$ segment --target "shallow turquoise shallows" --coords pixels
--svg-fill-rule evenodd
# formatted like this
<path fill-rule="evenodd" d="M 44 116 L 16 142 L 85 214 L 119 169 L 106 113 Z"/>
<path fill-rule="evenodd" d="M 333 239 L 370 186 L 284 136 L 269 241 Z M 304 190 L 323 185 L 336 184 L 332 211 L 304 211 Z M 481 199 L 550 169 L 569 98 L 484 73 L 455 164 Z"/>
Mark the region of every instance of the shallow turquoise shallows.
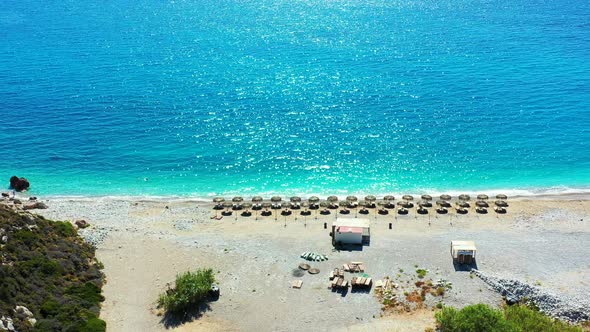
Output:
<path fill-rule="evenodd" d="M 174 1 L 156 0 L 56 1 L 4 0 L 0 2 L 0 183 L 7 188 L 10 175 L 26 176 L 31 182 L 33 195 L 153 195 L 206 196 L 216 194 L 251 194 L 405 193 L 475 191 L 540 192 L 590 189 L 590 1 L 378 0 L 220 0 Z"/>

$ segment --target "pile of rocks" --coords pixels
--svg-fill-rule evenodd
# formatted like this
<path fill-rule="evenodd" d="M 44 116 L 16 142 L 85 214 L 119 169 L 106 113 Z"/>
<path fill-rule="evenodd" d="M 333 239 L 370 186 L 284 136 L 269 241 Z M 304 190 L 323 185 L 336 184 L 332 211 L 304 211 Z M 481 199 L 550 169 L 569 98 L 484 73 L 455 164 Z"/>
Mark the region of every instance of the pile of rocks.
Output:
<path fill-rule="evenodd" d="M 502 294 L 508 303 L 515 303 L 528 301 L 533 303 L 540 311 L 549 316 L 555 318 L 572 323 L 577 323 L 590 320 L 590 303 L 582 300 L 564 296 L 560 296 L 543 290 L 538 287 L 530 285 L 522 281 L 495 276 L 473 269 L 472 272 L 487 284 L 494 290 Z"/>
<path fill-rule="evenodd" d="M 3 316 L 0 319 L 0 330 L 5 331 L 15 331 L 12 318 Z"/>

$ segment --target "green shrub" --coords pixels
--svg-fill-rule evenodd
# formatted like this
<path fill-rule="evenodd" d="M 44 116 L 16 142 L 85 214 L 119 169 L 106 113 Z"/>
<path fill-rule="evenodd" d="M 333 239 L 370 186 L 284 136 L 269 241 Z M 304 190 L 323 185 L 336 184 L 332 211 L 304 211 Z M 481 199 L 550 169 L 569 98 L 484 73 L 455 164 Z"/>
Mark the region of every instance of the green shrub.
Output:
<path fill-rule="evenodd" d="M 449 307 L 445 307 L 440 311 L 434 314 L 441 332 L 506 332 L 517 331 L 505 319 L 501 311 L 492 308 L 484 304 L 478 304 L 465 307 L 460 310 Z"/>
<path fill-rule="evenodd" d="M 535 332 L 539 331 L 550 332 L 582 332 L 581 328 L 575 326 L 571 326 L 558 320 L 554 320 L 538 311 L 530 308 L 524 305 L 513 305 L 504 309 L 505 318 L 519 328 L 519 331 L 526 332 Z"/>
<path fill-rule="evenodd" d="M 189 271 L 179 275 L 177 275 L 174 289 L 165 292 L 160 295 L 158 301 L 158 305 L 167 311 L 173 313 L 183 313 L 187 311 L 192 307 L 205 301 L 208 295 L 212 285 L 215 281 L 214 275 L 212 269 L 201 269 L 194 272 Z"/>
<path fill-rule="evenodd" d="M 422 279 L 423 278 L 425 277 L 428 271 L 424 269 L 417 269 L 416 272 L 418 276 L 418 278 Z"/>
<path fill-rule="evenodd" d="M 76 231 L 71 223 L 67 222 L 56 221 L 54 224 L 55 227 L 57 232 L 62 236 L 67 237 L 72 237 L 76 235 Z"/>
<path fill-rule="evenodd" d="M 483 331 L 488 332 L 536 332 L 540 331 L 547 332 L 582 332 L 581 328 L 577 326 L 571 326 L 565 323 L 549 318 L 540 312 L 523 305 L 517 305 L 505 307 L 503 311 L 492 308 L 484 304 L 477 304 L 468 306 L 460 310 L 448 307 L 444 307 L 442 311 L 436 313 L 435 316 L 439 328 L 441 332 L 478 332 Z"/>
<path fill-rule="evenodd" d="M 106 330 L 106 322 L 98 318 L 90 318 L 82 328 L 80 331 L 83 332 L 105 332 Z"/>
<path fill-rule="evenodd" d="M 104 297 L 101 293 L 101 289 L 97 286 L 91 282 L 87 282 L 80 286 L 71 286 L 66 290 L 66 294 L 74 296 L 81 300 L 85 305 L 86 309 L 92 306 L 92 305 L 96 305 L 100 302 L 104 301 Z"/>
<path fill-rule="evenodd" d="M 60 307 L 59 303 L 54 299 L 53 298 L 46 300 L 41 306 L 40 311 L 42 316 L 46 318 L 52 317 L 58 314 Z"/>

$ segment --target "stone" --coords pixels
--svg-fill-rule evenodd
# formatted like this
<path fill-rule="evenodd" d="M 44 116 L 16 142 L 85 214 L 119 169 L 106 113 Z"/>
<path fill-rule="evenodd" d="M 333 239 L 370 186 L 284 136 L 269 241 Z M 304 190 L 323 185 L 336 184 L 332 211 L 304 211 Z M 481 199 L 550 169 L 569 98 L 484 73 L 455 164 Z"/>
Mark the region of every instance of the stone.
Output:
<path fill-rule="evenodd" d="M 24 318 L 29 318 L 34 316 L 32 312 L 27 308 L 25 306 L 21 306 L 17 305 L 15 308 L 15 312 L 19 315 Z"/>
<path fill-rule="evenodd" d="M 2 192 L 1 195 L 3 197 L 9 197 L 9 193 Z"/>
<path fill-rule="evenodd" d="M 7 235 L 3 235 L 5 236 L 2 236 L 1 241 L 3 244 L 7 243 L 8 239 Z"/>
<path fill-rule="evenodd" d="M 10 179 L 10 187 L 17 191 L 23 191 L 27 190 L 30 186 L 29 182 L 26 178 L 22 177 L 12 176 Z"/>
<path fill-rule="evenodd" d="M 35 318 L 29 318 L 27 319 L 28 321 L 31 325 L 31 326 L 35 326 L 35 325 L 37 321 Z"/>
<path fill-rule="evenodd" d="M 25 210 L 38 209 L 47 209 L 48 207 L 47 205 L 42 202 L 33 202 L 35 203 L 30 203 L 23 206 L 24 211 Z"/>
<path fill-rule="evenodd" d="M 90 226 L 88 222 L 82 219 L 81 220 L 77 220 L 75 221 L 75 225 L 79 227 L 77 228 L 85 228 L 89 226 Z"/>
<path fill-rule="evenodd" d="M 22 201 L 18 199 L 14 199 L 12 200 L 14 204 L 22 204 Z"/>
<path fill-rule="evenodd" d="M 33 196 L 28 198 L 30 199 L 28 200 L 32 201 L 37 200 L 37 197 Z"/>

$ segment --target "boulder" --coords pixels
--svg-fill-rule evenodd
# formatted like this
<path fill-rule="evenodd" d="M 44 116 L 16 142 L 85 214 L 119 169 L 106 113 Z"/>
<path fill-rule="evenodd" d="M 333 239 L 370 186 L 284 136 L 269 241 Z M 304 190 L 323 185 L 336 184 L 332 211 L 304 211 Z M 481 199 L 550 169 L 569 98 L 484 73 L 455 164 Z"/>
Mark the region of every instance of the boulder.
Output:
<path fill-rule="evenodd" d="M 12 176 L 10 179 L 10 186 L 15 190 L 21 192 L 19 191 L 24 191 L 28 189 L 30 185 L 29 181 L 25 178 L 23 177 L 19 178 L 16 176 Z"/>
<path fill-rule="evenodd" d="M 1 195 L 3 197 L 9 197 L 9 193 L 2 192 Z"/>
<path fill-rule="evenodd" d="M 0 240 L 1 243 L 6 244 L 8 240 L 8 239 L 7 235 L 3 235 Z"/>
<path fill-rule="evenodd" d="M 85 228 L 89 226 L 90 226 L 88 222 L 82 219 L 83 220 L 77 220 L 75 221 L 75 225 L 79 227 L 77 228 Z"/>
<path fill-rule="evenodd" d="M 24 211 L 25 210 L 38 209 L 47 209 L 48 207 L 45 203 L 41 202 L 36 202 L 28 204 L 27 204 L 23 206 Z"/>
<path fill-rule="evenodd" d="M 31 326 L 35 326 L 35 325 L 37 321 L 35 318 L 29 318 L 27 319 L 28 321 L 31 325 Z"/>
<path fill-rule="evenodd" d="M 23 319 L 33 317 L 34 315 L 29 309 L 24 306 L 19 306 L 18 304 L 15 308 L 15 311 L 18 317 Z"/>
<path fill-rule="evenodd" d="M 30 199 L 28 200 L 32 201 L 37 200 L 37 197 L 33 196 L 28 198 Z"/>

